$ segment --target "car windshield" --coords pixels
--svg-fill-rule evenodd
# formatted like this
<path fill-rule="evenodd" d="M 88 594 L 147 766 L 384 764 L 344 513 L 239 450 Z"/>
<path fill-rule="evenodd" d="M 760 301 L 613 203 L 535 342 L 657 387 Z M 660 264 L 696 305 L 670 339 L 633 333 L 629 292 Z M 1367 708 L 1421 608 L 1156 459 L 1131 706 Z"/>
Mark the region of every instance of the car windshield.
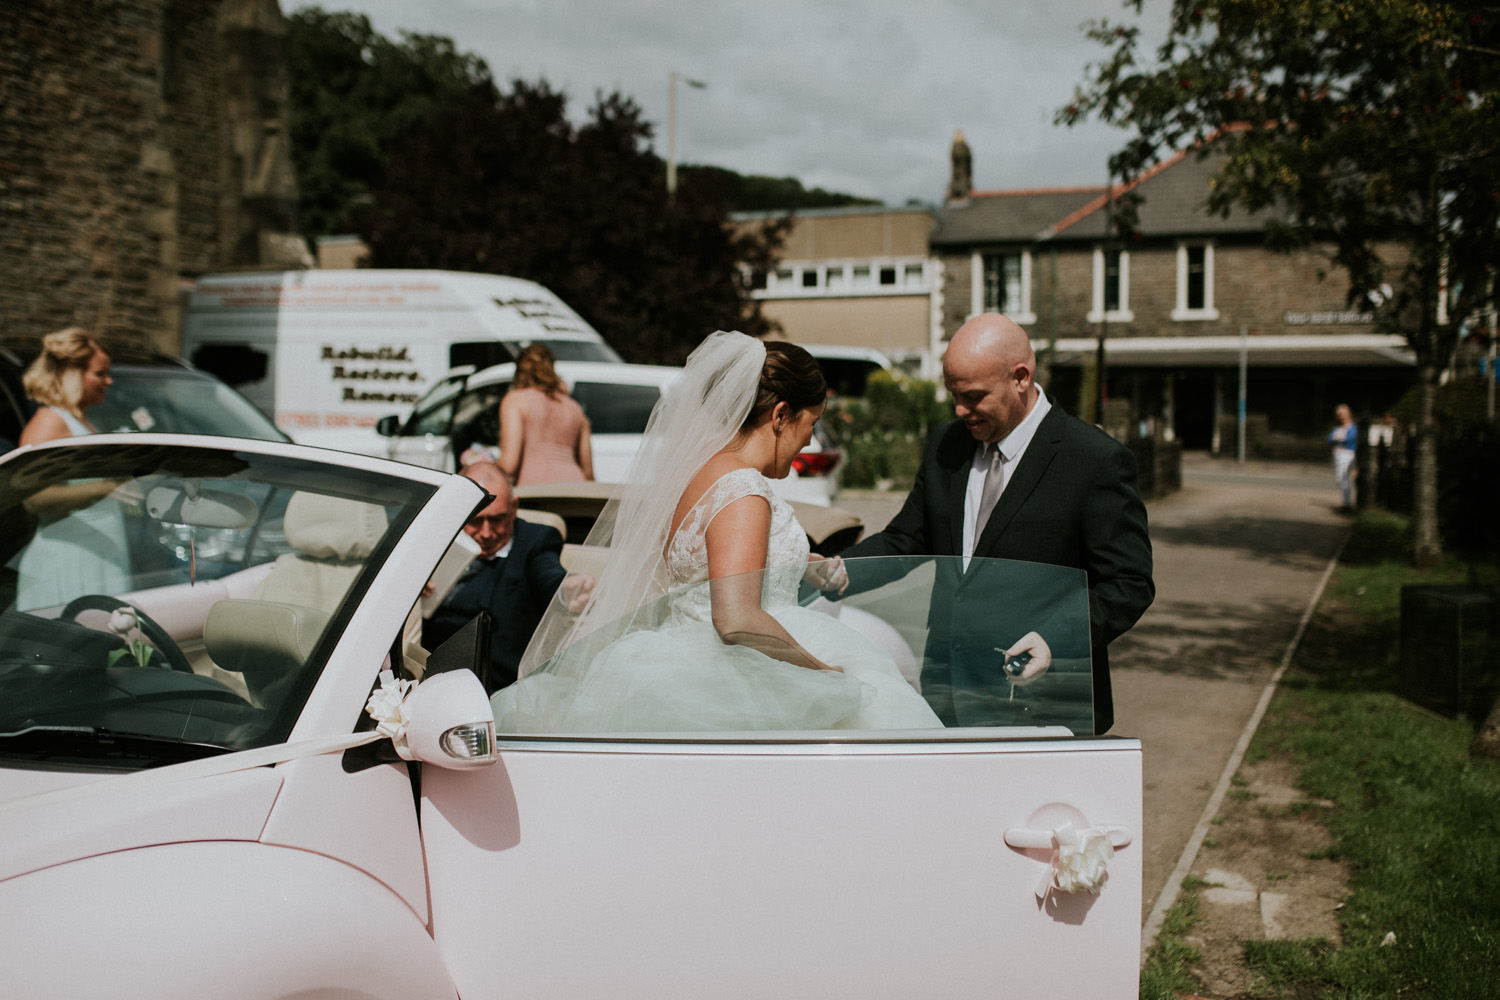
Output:
<path fill-rule="evenodd" d="M 204 434 L 286 442 L 287 437 L 275 424 L 235 390 L 213 378 L 198 372 L 168 368 L 116 365 L 113 372 L 114 382 L 103 402 L 89 410 L 89 419 L 101 432 L 109 431 Z"/>
<path fill-rule="evenodd" d="M 889 739 L 905 730 L 945 729 L 953 734 L 996 727 L 1024 727 L 1014 735 L 1091 735 L 1094 721 L 1087 581 L 1082 570 L 1007 560 L 920 557 L 867 557 L 843 561 L 849 583 L 842 593 L 817 589 L 799 565 L 677 588 L 622 620 L 605 624 L 495 696 L 497 725 L 504 731 L 532 734 L 722 732 L 742 741 L 748 731 L 839 730 L 846 739 Z M 724 644 L 712 623 L 715 603 L 759 592 L 761 605 L 806 653 L 843 674 L 792 665 L 756 651 L 778 645 L 767 628 Z M 574 562 L 585 573 L 600 567 Z"/>
<path fill-rule="evenodd" d="M 122 440 L 118 442 L 21 451 L 0 465 L 0 523 L 4 523 L 0 586 L 0 759 L 50 766 L 139 768 L 200 755 L 284 741 L 349 618 L 400 534 L 431 495 L 435 487 L 353 468 L 235 450 Z"/>

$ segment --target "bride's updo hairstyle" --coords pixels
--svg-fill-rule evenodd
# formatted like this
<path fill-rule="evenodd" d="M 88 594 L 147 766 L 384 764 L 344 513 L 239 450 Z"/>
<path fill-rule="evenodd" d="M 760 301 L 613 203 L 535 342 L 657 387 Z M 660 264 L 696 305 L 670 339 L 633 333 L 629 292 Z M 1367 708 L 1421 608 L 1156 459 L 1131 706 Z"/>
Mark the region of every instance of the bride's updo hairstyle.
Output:
<path fill-rule="evenodd" d="M 70 327 L 44 335 L 42 340 L 41 351 L 22 375 L 23 389 L 31 399 L 40 404 L 70 408 L 77 406 L 83 392 L 83 374 L 96 352 L 103 347 L 82 328 Z"/>
<path fill-rule="evenodd" d="M 826 401 L 827 389 L 826 381 L 815 359 L 803 347 L 785 342 L 767 340 L 764 344 L 766 354 L 756 397 L 742 429 L 749 429 L 779 402 L 786 402 L 794 413 L 820 405 Z"/>

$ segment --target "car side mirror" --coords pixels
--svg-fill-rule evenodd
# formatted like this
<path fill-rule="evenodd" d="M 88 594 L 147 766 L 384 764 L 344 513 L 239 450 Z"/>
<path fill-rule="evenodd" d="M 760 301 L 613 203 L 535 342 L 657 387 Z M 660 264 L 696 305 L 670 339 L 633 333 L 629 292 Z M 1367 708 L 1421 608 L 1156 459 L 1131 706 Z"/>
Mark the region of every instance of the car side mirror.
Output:
<path fill-rule="evenodd" d="M 414 758 L 426 764 L 451 769 L 465 769 L 489 765 L 498 760 L 492 708 L 480 679 L 470 670 L 454 670 L 425 677 L 409 695 L 405 710 L 409 720 L 406 727 L 406 744 Z"/>
<path fill-rule="evenodd" d="M 393 437 L 398 435 L 400 428 L 400 419 L 398 415 L 388 415 L 379 419 L 375 425 L 375 429 L 378 434 L 385 437 Z"/>

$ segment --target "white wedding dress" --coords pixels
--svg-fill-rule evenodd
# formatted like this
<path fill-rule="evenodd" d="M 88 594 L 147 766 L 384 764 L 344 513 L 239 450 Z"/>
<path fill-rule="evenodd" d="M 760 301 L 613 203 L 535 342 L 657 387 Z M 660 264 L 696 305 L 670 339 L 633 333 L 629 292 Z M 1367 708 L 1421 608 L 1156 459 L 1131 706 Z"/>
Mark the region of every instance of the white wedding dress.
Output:
<path fill-rule="evenodd" d="M 830 615 L 797 606 L 798 588 L 809 557 L 808 541 L 790 506 L 774 494 L 763 475 L 748 467 L 725 474 L 697 502 L 668 544 L 666 563 L 670 585 L 660 623 L 613 638 L 578 643 L 541 668 L 491 698 L 498 729 L 503 732 L 723 732 L 779 730 L 940 728 L 938 717 L 900 673 L 890 655 Z M 772 513 L 761 605 L 814 657 L 844 669 L 842 673 L 809 669 L 774 659 L 746 646 L 723 643 L 712 625 L 705 531 L 712 520 L 727 504 L 749 496 L 765 498 Z"/>

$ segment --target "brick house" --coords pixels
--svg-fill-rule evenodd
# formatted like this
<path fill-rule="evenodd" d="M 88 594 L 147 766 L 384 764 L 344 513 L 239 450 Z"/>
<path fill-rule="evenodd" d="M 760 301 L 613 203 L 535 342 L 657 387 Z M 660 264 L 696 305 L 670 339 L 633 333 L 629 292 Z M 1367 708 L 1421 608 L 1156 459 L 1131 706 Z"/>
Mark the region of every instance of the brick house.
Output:
<path fill-rule="evenodd" d="M 968 188 L 969 156 L 961 135 L 953 143 L 953 176 L 942 212 L 929 240 L 940 275 L 940 337 L 946 341 L 971 314 L 1003 311 L 1029 330 L 1038 349 L 1043 383 L 1069 410 L 1095 420 L 1100 338 L 1104 345 L 1106 424 L 1114 433 L 1153 433 L 1191 448 L 1234 449 L 1241 359 L 1245 361 L 1247 425 L 1259 452 L 1318 454 L 1335 405 L 1347 401 L 1357 413 L 1383 413 L 1409 385 L 1411 358 L 1400 338 L 1375 333 L 1373 313 L 1346 305 L 1347 279 L 1316 251 L 1278 254 L 1263 246 L 1264 214 L 1210 215 L 1203 207 L 1220 156 L 1181 152 L 1125 186 L 977 192 Z M 1141 196 L 1135 235 L 1122 240 L 1108 224 L 1117 199 L 1128 191 Z"/>

